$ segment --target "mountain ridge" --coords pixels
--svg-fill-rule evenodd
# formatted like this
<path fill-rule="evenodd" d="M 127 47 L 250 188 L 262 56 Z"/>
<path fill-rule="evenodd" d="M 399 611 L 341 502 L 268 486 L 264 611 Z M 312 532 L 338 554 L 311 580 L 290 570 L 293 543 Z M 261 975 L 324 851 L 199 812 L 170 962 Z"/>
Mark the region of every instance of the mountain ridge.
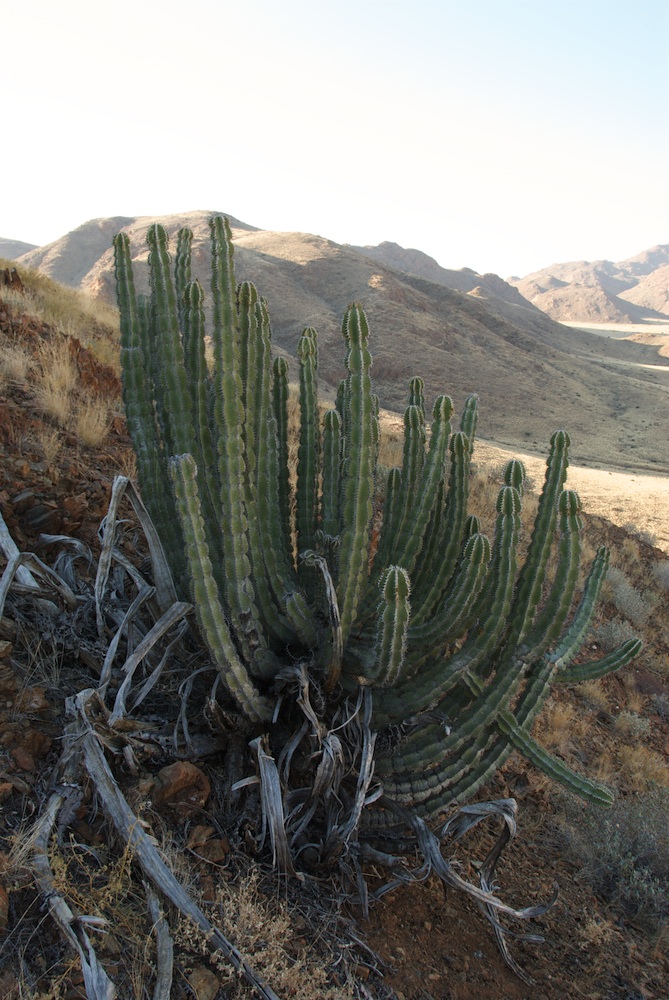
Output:
<path fill-rule="evenodd" d="M 557 262 L 521 277 L 515 276 L 505 279 L 494 273 L 480 274 L 466 266 L 457 270 L 444 268 L 432 257 L 418 249 L 402 247 L 390 240 L 374 245 L 341 244 L 341 246 L 397 270 L 479 297 L 501 298 L 519 305 L 522 299 L 559 322 L 626 324 L 669 319 L 669 244 L 658 244 L 618 263 L 609 260 Z M 212 212 L 196 211 L 167 216 L 120 216 L 90 220 L 59 239 L 40 247 L 20 241 L 0 238 L 0 257 L 19 259 L 26 265 L 39 268 L 55 279 L 75 287 L 85 287 L 86 267 L 62 269 L 64 255 L 62 241 L 76 241 L 79 254 L 83 243 L 88 243 L 91 254 L 99 256 L 109 244 L 105 242 L 114 226 L 118 229 L 143 219 L 147 227 L 154 220 L 185 217 L 209 217 Z M 254 233 L 267 231 L 232 218 L 232 227 Z"/>
<path fill-rule="evenodd" d="M 373 375 L 383 408 L 403 411 L 410 377 L 423 376 L 428 400 L 445 391 L 452 395 L 457 410 L 472 391 L 481 395 L 481 435 L 492 441 L 542 450 L 556 427 L 568 426 L 574 442 L 574 460 L 661 472 L 669 463 L 658 441 L 669 436 L 666 402 L 667 359 L 659 357 L 657 347 L 600 337 L 558 324 L 497 276 L 478 275 L 468 269 L 450 273 L 432 261 L 430 279 L 388 265 L 388 246 L 377 254 L 310 234 L 266 231 L 232 219 L 237 278 L 253 280 L 269 303 L 276 350 L 291 357 L 304 326 L 316 327 L 319 337 L 319 375 L 324 388 L 333 394 L 342 375 L 341 317 L 350 301 L 360 301 L 367 312 L 375 361 Z M 172 238 L 184 224 L 193 229 L 193 272 L 209 288 L 209 212 L 199 211 L 164 217 L 118 217 L 108 220 L 92 220 L 56 242 L 23 255 L 18 263 L 38 267 L 60 280 L 67 276 L 88 293 L 114 302 L 112 232 L 121 227 L 128 234 L 140 292 L 148 290 L 146 229 L 151 222 L 161 221 Z M 431 257 L 390 245 L 394 256 L 410 253 L 414 269 Z M 458 289 L 433 278 L 437 278 L 458 280 Z"/>

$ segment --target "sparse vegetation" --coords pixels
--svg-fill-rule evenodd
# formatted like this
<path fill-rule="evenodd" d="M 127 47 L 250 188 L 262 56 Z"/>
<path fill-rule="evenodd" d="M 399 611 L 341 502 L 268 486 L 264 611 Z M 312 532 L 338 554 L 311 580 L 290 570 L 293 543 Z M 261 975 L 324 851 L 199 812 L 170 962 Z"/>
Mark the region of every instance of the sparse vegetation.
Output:
<path fill-rule="evenodd" d="M 44 427 L 39 433 L 35 440 L 35 444 L 47 463 L 52 464 L 56 459 L 61 450 L 63 442 L 62 436 L 62 432 L 53 428 Z"/>
<path fill-rule="evenodd" d="M 641 593 L 630 584 L 625 575 L 616 566 L 610 566 L 606 582 L 606 588 L 611 591 L 612 601 L 620 613 L 633 625 L 637 627 L 643 626 L 651 615 L 656 602 L 653 596 L 647 592 Z"/>
<path fill-rule="evenodd" d="M 87 447 L 97 447 L 103 442 L 109 430 L 110 424 L 110 407 L 108 401 L 98 397 L 84 396 L 78 404 L 73 421 L 74 432 L 78 440 Z"/>
<path fill-rule="evenodd" d="M 638 636 L 638 630 L 634 629 L 629 623 L 618 617 L 604 621 L 597 625 L 593 631 L 593 637 L 601 646 L 605 650 L 612 650 L 618 647 L 622 643 L 630 641 Z"/>
<path fill-rule="evenodd" d="M 669 786 L 669 770 L 665 759 L 654 750 L 640 744 L 635 740 L 634 745 L 624 745 L 620 747 L 619 753 L 622 781 L 631 789 L 636 792 L 646 792 L 652 785 Z"/>
<path fill-rule="evenodd" d="M 650 735 L 650 721 L 645 717 L 641 716 L 635 711 L 624 710 L 617 715 L 614 721 L 614 725 L 618 731 L 631 737 L 638 738 Z"/>
<path fill-rule="evenodd" d="M 5 380 L 14 380 L 23 383 L 26 381 L 32 364 L 31 358 L 27 351 L 18 345 L 5 342 L 0 345 L 0 383 Z"/>
<path fill-rule="evenodd" d="M 578 686 L 576 690 L 585 702 L 597 710 L 602 710 L 607 711 L 609 707 L 609 697 L 601 681 L 597 680 L 586 681 Z"/>
<path fill-rule="evenodd" d="M 667 722 L 669 721 L 669 696 L 663 692 L 654 696 L 652 700 L 654 710 L 656 711 L 662 721 Z"/>
<path fill-rule="evenodd" d="M 20 313 L 26 313 L 53 327 L 66 337 L 75 337 L 93 352 L 102 364 L 106 364 L 118 371 L 118 346 L 119 324 L 117 310 L 104 301 L 58 283 L 36 270 L 17 266 L 12 262 L 0 258 L 0 269 L 11 267 L 17 269 L 23 290 L 0 286 L 0 299 Z"/>
<path fill-rule="evenodd" d="M 664 560 L 654 565 L 653 572 L 654 576 L 659 585 L 665 590 L 669 592 L 669 561 Z"/>
<path fill-rule="evenodd" d="M 562 831 L 568 847 L 582 867 L 580 876 L 591 883 L 596 892 L 613 905 L 618 911 L 641 925 L 651 934 L 657 934 L 669 920 L 669 799 L 669 789 L 655 786 L 643 790 L 637 795 L 619 801 L 615 809 L 608 813 L 585 808 L 574 799 L 564 799 L 565 818 Z"/>
<path fill-rule="evenodd" d="M 78 373 L 70 352 L 68 339 L 63 338 L 46 341 L 40 346 L 39 357 L 39 372 L 34 389 L 36 403 L 42 411 L 57 422 L 62 427 L 66 427 L 70 422 L 73 406 L 72 395 L 78 382 Z"/>

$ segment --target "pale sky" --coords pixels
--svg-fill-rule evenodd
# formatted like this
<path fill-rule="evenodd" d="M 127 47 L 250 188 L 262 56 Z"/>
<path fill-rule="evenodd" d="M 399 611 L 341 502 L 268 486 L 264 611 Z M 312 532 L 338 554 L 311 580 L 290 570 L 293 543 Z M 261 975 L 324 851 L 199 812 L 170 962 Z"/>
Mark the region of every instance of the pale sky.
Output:
<path fill-rule="evenodd" d="M 430 253 L 442 266 L 523 275 L 557 261 L 606 258 L 620 261 L 669 238 L 669 0 L 188 0 L 113 0 L 23 0 L 4 4 L 0 21 L 0 91 L 3 107 L 0 149 L 0 237 L 44 245 L 92 218 L 176 213 L 196 209 L 223 211 L 259 228 L 308 231 L 341 242 L 373 245 L 386 239 Z"/>

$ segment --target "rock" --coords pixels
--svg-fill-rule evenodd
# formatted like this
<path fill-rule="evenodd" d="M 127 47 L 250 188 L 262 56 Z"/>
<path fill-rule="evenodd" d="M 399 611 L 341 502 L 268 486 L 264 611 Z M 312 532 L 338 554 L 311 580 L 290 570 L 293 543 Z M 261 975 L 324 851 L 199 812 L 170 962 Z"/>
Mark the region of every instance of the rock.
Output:
<path fill-rule="evenodd" d="M 22 294 L 25 290 L 17 268 L 13 267 L 0 269 L 0 284 L 11 289 Z"/>
<path fill-rule="evenodd" d="M 212 837 L 215 832 L 215 828 L 210 825 L 195 825 L 190 832 L 186 844 L 187 850 L 196 850 L 207 842 Z"/>
<path fill-rule="evenodd" d="M 196 849 L 197 856 L 213 864 L 218 864 L 222 863 L 230 852 L 230 844 L 226 837 L 221 839 L 212 839 Z"/>
<path fill-rule="evenodd" d="M 176 813 L 180 818 L 184 818 L 202 809 L 210 795 L 210 782 L 201 770 L 192 763 L 180 761 L 162 768 L 156 776 L 153 787 L 152 798 L 155 806 L 166 808 Z"/>
<path fill-rule="evenodd" d="M 35 686 L 25 688 L 17 695 L 14 705 L 15 710 L 24 713 L 40 713 L 50 708 L 49 703 L 46 698 L 44 687 Z"/>
<path fill-rule="evenodd" d="M 17 767 L 21 770 L 27 772 L 32 772 L 35 768 L 35 762 L 33 757 L 24 746 L 20 745 L 11 750 L 12 756 Z"/>
<path fill-rule="evenodd" d="M 187 979 L 195 997 L 199 1000 L 214 1000 L 220 988 L 220 984 L 216 975 L 204 965 L 198 965 L 187 975 Z"/>

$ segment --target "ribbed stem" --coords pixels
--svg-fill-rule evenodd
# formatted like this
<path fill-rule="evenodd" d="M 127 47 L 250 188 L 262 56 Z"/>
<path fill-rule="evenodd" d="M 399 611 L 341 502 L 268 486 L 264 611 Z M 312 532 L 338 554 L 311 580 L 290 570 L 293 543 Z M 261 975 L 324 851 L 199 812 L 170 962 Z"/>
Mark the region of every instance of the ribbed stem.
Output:
<path fill-rule="evenodd" d="M 356 617 L 368 568 L 368 552 L 371 524 L 374 477 L 373 408 L 370 377 L 371 357 L 367 344 L 369 332 L 365 315 L 359 306 L 353 305 L 347 311 L 344 319 L 343 332 L 348 345 L 347 366 L 349 373 L 347 394 L 350 398 L 349 419 L 346 428 L 346 468 L 343 484 L 342 534 L 341 538 L 337 595 L 341 614 L 342 635 L 345 644 Z"/>
<path fill-rule="evenodd" d="M 260 722 L 269 720 L 272 713 L 272 705 L 257 689 L 237 653 L 218 594 L 206 543 L 198 496 L 195 463 L 188 455 L 175 457 L 169 465 L 175 489 L 179 515 L 184 533 L 192 584 L 192 596 L 200 627 L 226 687 L 249 719 Z"/>

